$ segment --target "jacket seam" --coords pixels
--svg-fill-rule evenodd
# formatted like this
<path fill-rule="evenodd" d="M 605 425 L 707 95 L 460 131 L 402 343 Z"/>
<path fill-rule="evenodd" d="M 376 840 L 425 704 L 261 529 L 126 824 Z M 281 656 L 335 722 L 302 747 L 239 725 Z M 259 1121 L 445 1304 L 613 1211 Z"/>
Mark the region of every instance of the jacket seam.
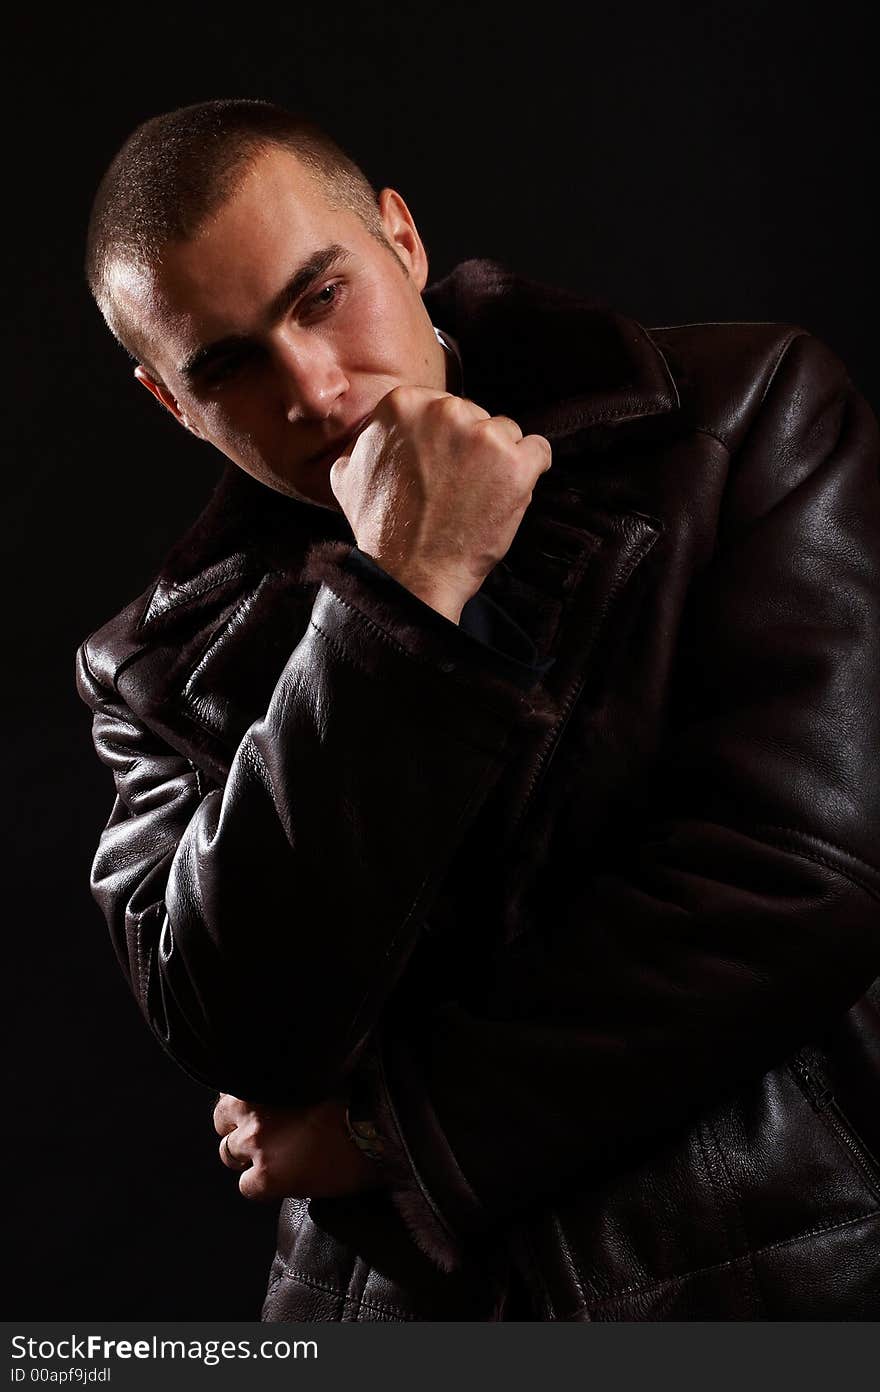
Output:
<path fill-rule="evenodd" d="M 693 427 L 695 433 L 705 435 L 712 439 L 722 446 L 728 456 L 732 455 L 732 447 L 729 441 L 717 432 L 705 425 L 695 424 Z"/>
<path fill-rule="evenodd" d="M 88 645 L 102 630 L 94 630 L 80 645 L 79 652 L 81 653 L 84 665 L 93 682 L 99 689 L 101 694 L 96 706 L 86 703 L 94 710 L 100 708 L 114 708 L 118 701 L 123 700 L 118 685 L 120 675 L 148 649 L 148 644 L 141 642 L 131 651 L 115 662 L 109 685 L 97 675 L 89 659 Z"/>
<path fill-rule="evenodd" d="M 363 676 L 369 678 L 371 674 L 330 634 L 314 619 L 310 619 L 310 625 L 340 659 L 350 664 Z M 456 737 L 480 753 L 494 759 L 497 757 L 498 750 L 479 742 L 458 730 L 454 730 Z M 406 652 L 406 650 L 398 647 L 381 628 L 376 628 L 377 633 L 403 656 L 430 666 L 425 660 Z M 497 720 L 500 714 L 479 701 L 475 703 Z M 366 618 L 367 624 L 372 622 Z"/>
<path fill-rule="evenodd" d="M 755 408 L 753 419 L 759 414 L 770 391 L 782 364 L 792 345 L 799 337 L 811 337 L 808 331 L 802 328 L 795 328 L 783 342 L 771 370 L 760 399 Z M 733 452 L 734 448 L 733 444 L 708 426 L 696 425 L 692 428 L 697 432 L 711 437 L 724 447 L 730 456 Z M 747 428 L 751 427 L 752 421 Z"/>
<path fill-rule="evenodd" d="M 794 838 L 808 837 L 842 856 L 855 861 L 880 878 L 880 868 L 848 851 L 844 847 L 799 828 L 759 823 L 738 823 L 732 820 L 719 823 L 705 818 L 702 824 L 751 834 L 761 832 L 780 831 L 789 833 L 789 838 L 761 836 L 757 838 L 764 844 L 793 852 L 801 858 L 826 866 L 873 898 L 880 899 L 880 888 L 861 878 L 836 859 L 823 856 L 804 847 L 802 843 Z"/>
<path fill-rule="evenodd" d="M 783 825 L 755 823 L 756 829 L 788 833 L 792 836 L 807 837 L 851 860 L 880 877 L 880 866 L 870 862 L 850 851 L 845 847 L 824 837 L 820 837 L 802 828 Z M 846 874 L 845 870 L 841 867 L 841 873 Z"/>
<path fill-rule="evenodd" d="M 195 777 L 196 789 L 197 795 L 201 801 L 204 796 L 204 792 L 201 773 L 195 763 L 190 759 L 187 760 L 191 767 Z"/>
<path fill-rule="evenodd" d="M 105 683 L 96 674 L 90 661 L 88 653 L 87 639 L 80 648 L 84 665 L 92 681 L 101 693 L 99 697 L 96 709 L 111 709 L 118 703 L 114 699 L 114 695 L 118 696 L 115 687 L 115 677 L 114 681 L 114 691 L 109 691 Z"/>
<path fill-rule="evenodd" d="M 436 1203 L 424 1181 L 403 1133 L 388 1083 L 384 1061 L 379 1050 L 376 1055 L 379 1071 L 380 1083 L 390 1118 L 395 1130 L 397 1142 L 405 1157 L 411 1174 L 416 1183 L 414 1192 L 420 1195 L 442 1231 L 453 1245 L 457 1247 L 457 1235 Z"/>
<path fill-rule="evenodd" d="M 805 851 L 793 842 L 787 842 L 780 838 L 775 842 L 779 848 L 792 851 L 803 859 L 826 866 L 841 877 L 865 892 L 872 898 L 880 900 L 880 891 L 850 872 L 843 869 L 837 861 L 825 856 Z"/>
<path fill-rule="evenodd" d="M 172 583 L 167 589 L 168 599 L 164 606 L 156 613 L 150 614 L 156 594 L 162 583 L 162 577 L 158 578 L 151 590 L 141 616 L 137 623 L 136 631 L 142 631 L 152 625 L 171 611 L 209 593 L 225 584 L 242 578 L 248 574 L 251 567 L 243 566 L 224 575 L 215 580 L 194 589 L 187 590 L 185 582 L 179 586 Z"/>
<path fill-rule="evenodd" d="M 343 1306 L 353 1306 L 357 1311 L 361 1308 L 372 1309 L 380 1313 L 393 1314 L 407 1321 L 420 1321 L 421 1317 L 404 1311 L 398 1307 L 362 1297 L 356 1298 L 344 1293 L 332 1284 L 320 1281 L 302 1272 L 284 1265 L 280 1273 L 269 1284 L 267 1296 L 285 1279 L 293 1281 L 334 1296 L 342 1302 Z"/>
<path fill-rule="evenodd" d="M 870 1219 L 880 1221 L 880 1208 L 875 1207 L 845 1220 L 808 1229 L 787 1238 L 755 1248 L 751 1247 L 744 1254 L 732 1259 L 695 1268 L 682 1273 L 639 1284 L 619 1288 L 606 1296 L 577 1307 L 566 1314 L 562 1319 L 570 1319 L 584 1310 L 593 1310 L 613 1303 L 623 1296 L 659 1292 L 666 1288 L 685 1284 L 694 1277 L 721 1270 L 749 1261 L 752 1266 L 754 1257 L 800 1242 L 808 1238 L 843 1229 Z"/>
<path fill-rule="evenodd" d="M 254 604 L 257 596 L 256 588 L 239 600 L 233 611 L 224 618 L 216 627 L 212 628 L 199 649 L 194 661 L 189 667 L 183 689 L 184 695 L 195 703 L 196 699 L 191 688 L 201 675 L 203 666 L 216 647 L 222 644 L 227 634 L 237 622 L 245 609 Z"/>
<path fill-rule="evenodd" d="M 756 417 L 760 411 L 773 385 L 782 364 L 793 344 L 799 338 L 812 336 L 804 329 L 799 327 L 792 330 L 788 337 L 783 343 L 763 391 L 755 412 Z"/>
<path fill-rule="evenodd" d="M 880 889 L 841 865 L 838 860 L 806 849 L 798 842 L 791 838 L 776 837 L 771 840 L 764 838 L 766 844 L 775 844 L 781 849 L 791 851 L 801 858 L 827 867 L 874 899 L 880 900 Z M 836 849 L 842 854 L 848 854 L 843 848 L 837 847 L 830 843 L 830 849 Z M 875 869 L 866 862 L 860 862 L 870 869 Z M 858 856 L 852 858 L 858 860 Z"/>
<path fill-rule="evenodd" d="M 373 618 L 331 589 L 336 601 L 371 629 L 388 645 L 402 657 L 444 677 L 450 677 L 457 688 L 471 695 L 475 704 L 496 720 L 503 719 L 503 713 L 496 707 L 481 699 L 466 682 L 462 681 L 455 671 L 450 672 L 436 665 L 420 654 L 410 652 Z M 312 617 L 311 624 L 338 653 L 343 651 L 318 622 Z M 364 670 L 358 663 L 359 670 Z"/>
<path fill-rule="evenodd" d="M 137 981 L 139 1003 L 145 1002 L 141 960 L 142 950 L 141 939 L 142 915 L 139 915 L 136 923 L 135 945 L 136 957 L 135 966 Z"/>

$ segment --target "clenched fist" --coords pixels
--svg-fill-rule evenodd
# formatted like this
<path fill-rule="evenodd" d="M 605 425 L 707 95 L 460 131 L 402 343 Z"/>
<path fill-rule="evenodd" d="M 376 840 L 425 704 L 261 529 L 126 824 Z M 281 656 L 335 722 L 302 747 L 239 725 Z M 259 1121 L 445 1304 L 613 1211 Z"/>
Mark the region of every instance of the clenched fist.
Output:
<path fill-rule="evenodd" d="M 428 388 L 405 385 L 391 390 L 381 401 L 349 452 L 335 460 L 330 472 L 330 485 L 353 531 L 358 547 L 421 599 L 457 623 L 463 606 L 510 547 L 529 502 L 538 477 L 551 466 L 551 447 L 543 435 L 524 436 L 519 426 L 507 416 L 493 416 L 470 400 Z"/>
<path fill-rule="evenodd" d="M 310 1106 L 295 1108 L 253 1103 L 220 1093 L 214 1109 L 214 1128 L 224 1139 L 219 1148 L 221 1162 L 239 1173 L 239 1190 L 244 1197 L 257 1200 L 271 1200 L 288 1196 L 311 1197 L 337 1197 L 383 1186 L 386 1180 L 381 1165 L 363 1155 L 347 1132 L 344 1099 L 334 1097 Z"/>

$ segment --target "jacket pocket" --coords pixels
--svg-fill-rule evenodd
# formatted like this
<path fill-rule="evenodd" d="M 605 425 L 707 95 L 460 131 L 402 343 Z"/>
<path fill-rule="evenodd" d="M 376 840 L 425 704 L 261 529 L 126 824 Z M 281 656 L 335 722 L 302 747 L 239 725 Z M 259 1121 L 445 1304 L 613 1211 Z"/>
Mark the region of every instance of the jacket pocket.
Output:
<path fill-rule="evenodd" d="M 804 1047 L 790 1060 L 789 1067 L 795 1079 L 824 1125 L 839 1144 L 846 1157 L 862 1177 L 873 1194 L 880 1200 L 880 1161 L 856 1128 L 833 1091 L 828 1074 L 818 1050 L 811 1047 Z"/>
<path fill-rule="evenodd" d="M 704 1112 L 695 1124 L 602 1189 L 581 1192 L 540 1218 L 522 1225 L 517 1237 L 530 1256 L 525 1271 L 545 1319 L 695 1319 L 847 1318 L 876 1286 L 880 1213 L 880 1173 L 876 1161 L 829 1094 L 814 1051 L 800 1050 L 783 1064 Z M 862 1242 L 861 1256 L 849 1261 L 850 1243 L 856 1251 Z"/>

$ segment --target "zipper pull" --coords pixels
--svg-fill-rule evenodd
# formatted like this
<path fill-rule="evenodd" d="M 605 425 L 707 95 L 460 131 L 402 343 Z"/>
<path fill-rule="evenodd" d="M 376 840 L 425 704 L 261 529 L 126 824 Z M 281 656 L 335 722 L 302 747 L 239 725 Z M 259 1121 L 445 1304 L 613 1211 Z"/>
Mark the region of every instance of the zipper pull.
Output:
<path fill-rule="evenodd" d="M 813 1077 L 813 1076 L 801 1060 L 795 1060 L 793 1065 L 812 1104 L 815 1110 L 826 1108 L 833 1099 L 833 1093 L 831 1088 Z"/>

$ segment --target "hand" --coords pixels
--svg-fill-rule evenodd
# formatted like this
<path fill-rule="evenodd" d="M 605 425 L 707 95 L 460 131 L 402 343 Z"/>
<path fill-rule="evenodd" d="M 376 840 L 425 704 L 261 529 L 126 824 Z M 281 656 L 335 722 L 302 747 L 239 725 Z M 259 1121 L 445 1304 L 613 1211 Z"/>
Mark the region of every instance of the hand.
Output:
<path fill-rule="evenodd" d="M 340 456 L 330 469 L 330 486 L 353 530 L 358 547 L 423 600 L 457 623 L 464 604 L 480 587 L 487 574 L 507 552 L 529 503 L 538 477 L 551 466 L 551 447 L 543 435 L 524 436 L 519 426 L 507 416 L 494 417 L 472 401 L 428 388 L 407 386 L 393 389 L 379 402 L 368 425 L 359 434 L 349 454 Z"/>
<path fill-rule="evenodd" d="M 272 1200 L 287 1197 L 336 1197 L 382 1186 L 385 1182 L 381 1165 L 363 1155 L 346 1130 L 344 1101 L 329 1099 L 313 1106 L 297 1109 L 250 1103 L 221 1093 L 213 1111 L 215 1131 L 229 1140 L 220 1144 L 220 1157 L 224 1164 L 237 1170 L 236 1161 L 250 1160 L 250 1167 L 240 1172 L 239 1189 L 244 1197 L 259 1200 Z M 231 1158 L 224 1155 L 228 1145 Z"/>

